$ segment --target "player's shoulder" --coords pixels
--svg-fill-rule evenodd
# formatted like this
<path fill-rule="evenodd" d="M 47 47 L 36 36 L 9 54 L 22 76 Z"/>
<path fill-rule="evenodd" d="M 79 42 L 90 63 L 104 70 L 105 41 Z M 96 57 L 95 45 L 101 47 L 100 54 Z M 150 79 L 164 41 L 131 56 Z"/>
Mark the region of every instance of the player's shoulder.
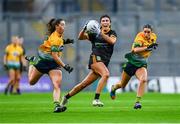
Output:
<path fill-rule="evenodd" d="M 139 32 L 139 34 L 138 32 L 136 36 L 139 37 L 144 37 L 144 33 L 143 32 Z"/>
<path fill-rule="evenodd" d="M 116 31 L 111 29 L 108 33 L 109 35 L 113 35 L 117 36 Z"/>
<path fill-rule="evenodd" d="M 6 47 L 6 49 L 9 49 L 13 47 L 13 45 L 12 44 L 8 44 Z"/>
<path fill-rule="evenodd" d="M 151 35 L 156 38 L 157 38 L 157 34 L 153 32 L 152 33 Z"/>

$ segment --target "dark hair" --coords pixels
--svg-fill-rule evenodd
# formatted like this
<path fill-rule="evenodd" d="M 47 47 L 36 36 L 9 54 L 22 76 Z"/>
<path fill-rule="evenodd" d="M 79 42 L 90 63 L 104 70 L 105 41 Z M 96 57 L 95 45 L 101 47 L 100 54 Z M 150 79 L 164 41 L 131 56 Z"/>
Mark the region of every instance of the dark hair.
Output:
<path fill-rule="evenodd" d="M 153 30 L 152 26 L 150 24 L 146 24 L 142 27 L 144 28 L 142 29 L 147 28 L 151 29 L 151 32 Z"/>
<path fill-rule="evenodd" d="M 110 15 L 109 17 L 106 13 L 104 16 L 103 14 L 100 18 L 100 23 L 103 17 L 104 19 L 105 17 L 109 18 L 109 19 L 111 23 L 111 20 Z"/>
<path fill-rule="evenodd" d="M 48 31 L 47 34 L 48 36 L 52 34 L 55 30 L 55 26 L 59 24 L 60 24 L 61 21 L 63 21 L 63 19 L 57 19 L 53 18 L 47 23 L 47 27 Z"/>

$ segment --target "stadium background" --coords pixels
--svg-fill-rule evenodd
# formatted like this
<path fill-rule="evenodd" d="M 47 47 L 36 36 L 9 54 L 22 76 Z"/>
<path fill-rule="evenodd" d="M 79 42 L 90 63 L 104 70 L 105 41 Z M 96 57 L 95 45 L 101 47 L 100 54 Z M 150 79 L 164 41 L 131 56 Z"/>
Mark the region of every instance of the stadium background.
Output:
<path fill-rule="evenodd" d="M 106 14 L 110 15 L 112 19 L 112 28 L 118 33 L 118 38 L 109 68 L 111 76 L 119 76 L 121 73 L 121 66 L 125 59 L 123 58 L 124 54 L 130 50 L 132 43 L 137 32 L 140 31 L 144 24 L 149 23 L 153 25 L 154 29 L 158 36 L 159 48 L 154 52 L 150 58 L 148 70 L 150 78 L 155 79 L 161 77 L 165 77 L 172 82 L 177 86 L 171 86 L 176 89 L 180 86 L 180 80 L 173 77 L 178 77 L 180 73 L 180 53 L 179 55 L 180 43 L 179 41 L 180 37 L 180 0 L 0 0 L 0 46 L 1 50 L 0 55 L 0 84 L 0 91 L 2 91 L 6 84 L 7 78 L 7 72 L 3 68 L 3 58 L 5 46 L 9 43 L 12 35 L 22 36 L 24 39 L 24 44 L 27 56 L 36 54 L 38 45 L 42 43 L 45 38 L 46 28 L 46 24 L 48 20 L 54 17 L 58 18 L 62 18 L 66 20 L 66 25 L 65 38 L 71 38 L 75 39 L 75 44 L 66 46 L 64 50 L 63 60 L 67 63 L 71 64 L 75 69 L 71 74 L 69 74 L 63 70 L 63 78 L 62 89 L 65 91 L 71 88 L 85 77 L 88 72 L 87 65 L 91 48 L 91 43 L 80 41 L 77 40 L 78 31 L 79 32 L 85 22 L 90 19 L 94 19 L 99 20 L 100 15 Z M 21 87 L 27 90 L 34 91 L 48 90 L 49 80 L 46 76 L 40 81 L 48 85 L 41 85 L 37 84 L 34 88 L 29 89 L 30 87 L 27 81 L 27 72 L 24 71 L 21 82 Z M 93 85 L 85 89 L 90 91 L 94 89 L 95 85 Z M 180 88 L 177 90 L 173 90 L 173 92 L 180 92 Z M 172 81 L 178 80 L 176 84 Z"/>

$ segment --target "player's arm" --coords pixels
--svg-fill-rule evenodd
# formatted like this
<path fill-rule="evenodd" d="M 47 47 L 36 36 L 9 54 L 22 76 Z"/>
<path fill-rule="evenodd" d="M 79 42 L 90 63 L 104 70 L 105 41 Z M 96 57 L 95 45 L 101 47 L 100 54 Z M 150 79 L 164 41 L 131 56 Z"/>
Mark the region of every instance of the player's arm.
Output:
<path fill-rule="evenodd" d="M 133 53 L 137 53 L 141 52 L 146 51 L 147 47 L 145 46 L 141 46 L 140 43 L 133 43 L 132 51 Z"/>
<path fill-rule="evenodd" d="M 21 61 L 23 66 L 26 67 L 27 65 L 25 58 L 25 56 L 23 55 L 20 56 L 20 61 Z"/>
<path fill-rule="evenodd" d="M 158 48 L 158 44 L 156 43 L 152 43 L 151 45 L 147 46 L 134 45 L 137 43 L 134 43 L 133 46 L 132 51 L 133 53 L 137 53 L 145 51 L 153 51 L 151 50 L 156 49 L 157 46 Z"/>
<path fill-rule="evenodd" d="M 86 23 L 83 28 L 80 32 L 78 36 L 78 40 L 89 40 L 89 37 L 87 33 L 86 32 L 87 27 L 87 23 Z"/>
<path fill-rule="evenodd" d="M 58 53 L 59 52 L 51 52 L 51 54 L 53 58 L 58 65 L 62 67 L 66 66 L 65 65 L 61 59 L 59 58 Z"/>
<path fill-rule="evenodd" d="M 64 68 L 64 69 L 70 73 L 74 70 L 73 69 L 69 64 L 64 64 L 64 63 L 58 56 L 58 52 L 52 52 L 51 54 L 56 63 L 60 66 Z"/>
<path fill-rule="evenodd" d="M 7 65 L 7 61 L 8 51 L 9 50 L 8 47 L 8 45 L 5 50 L 5 53 L 3 59 L 3 63 L 5 67 Z"/>
<path fill-rule="evenodd" d="M 7 63 L 7 53 L 6 53 L 3 58 L 3 64 L 6 65 Z"/>
<path fill-rule="evenodd" d="M 108 43 L 113 45 L 113 43 L 114 45 L 117 40 L 116 36 L 113 35 L 109 36 L 101 32 L 100 34 L 104 40 Z"/>
<path fill-rule="evenodd" d="M 143 46 L 143 36 L 142 38 L 141 34 L 137 34 L 137 35 L 132 46 L 132 50 L 130 50 L 134 53 L 138 53 L 141 52 L 146 51 L 147 47 L 145 46 Z"/>
<path fill-rule="evenodd" d="M 52 46 L 51 49 L 51 54 L 54 60 L 58 65 L 62 67 L 67 71 L 70 73 L 74 70 L 73 69 L 69 64 L 64 64 L 64 62 L 60 59 L 58 55 L 59 49 L 57 46 Z"/>
<path fill-rule="evenodd" d="M 88 35 L 84 30 L 85 29 L 82 29 L 79 34 L 78 36 L 78 40 L 89 40 L 89 36 Z"/>

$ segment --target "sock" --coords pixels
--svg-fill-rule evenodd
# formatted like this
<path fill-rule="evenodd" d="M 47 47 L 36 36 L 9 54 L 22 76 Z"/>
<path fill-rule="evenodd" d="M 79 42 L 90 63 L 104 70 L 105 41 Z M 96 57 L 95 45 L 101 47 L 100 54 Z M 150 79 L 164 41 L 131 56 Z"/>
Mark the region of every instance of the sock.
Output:
<path fill-rule="evenodd" d="M 69 99 L 71 97 L 69 93 L 66 95 L 65 94 L 66 99 Z"/>
<path fill-rule="evenodd" d="M 140 102 L 141 99 L 142 98 L 137 96 L 136 98 L 136 102 Z"/>
<path fill-rule="evenodd" d="M 17 94 L 21 94 L 20 89 L 18 88 L 17 89 L 16 88 Z"/>
<path fill-rule="evenodd" d="M 60 102 L 56 101 L 54 101 L 54 105 L 56 106 L 60 106 Z"/>
<path fill-rule="evenodd" d="M 101 94 L 96 93 L 94 99 L 99 99 L 100 95 Z"/>
<path fill-rule="evenodd" d="M 13 92 L 13 86 L 11 84 L 10 89 L 10 94 L 14 93 Z"/>

